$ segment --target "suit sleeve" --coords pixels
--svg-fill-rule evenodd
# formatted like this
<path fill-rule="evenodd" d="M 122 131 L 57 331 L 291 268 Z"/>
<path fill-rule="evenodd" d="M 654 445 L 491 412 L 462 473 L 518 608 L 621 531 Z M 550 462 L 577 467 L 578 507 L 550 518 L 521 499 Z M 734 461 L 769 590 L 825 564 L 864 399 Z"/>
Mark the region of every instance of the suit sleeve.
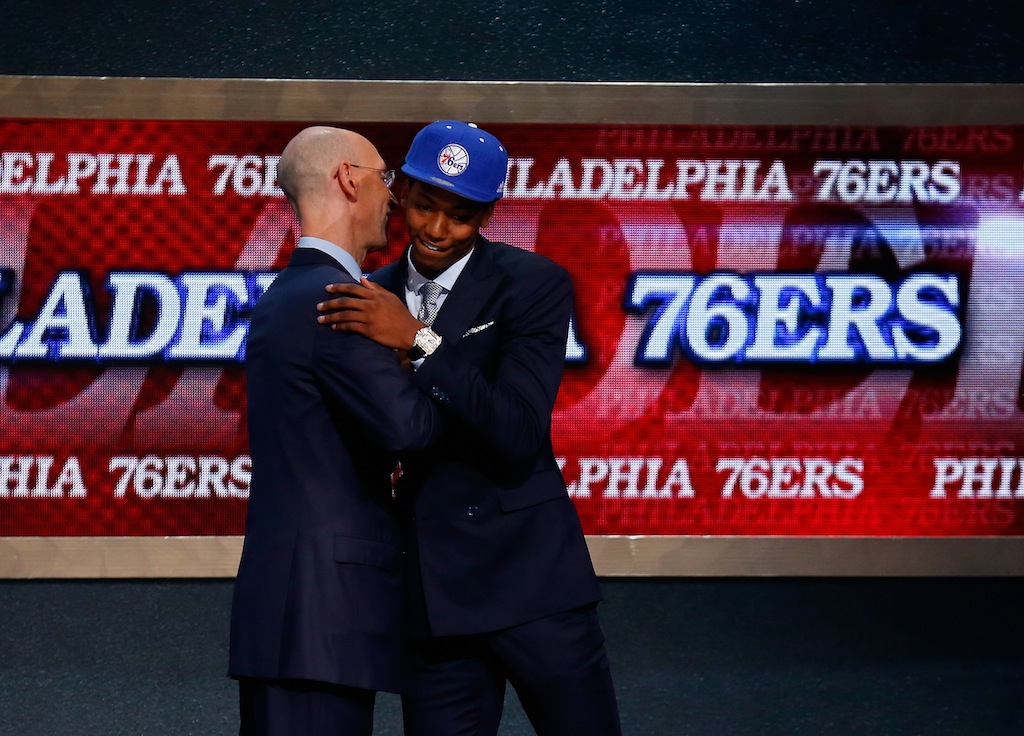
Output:
<path fill-rule="evenodd" d="M 395 352 L 356 334 L 338 332 L 325 327 L 317 330 L 314 351 L 316 377 L 324 394 L 335 399 L 348 410 L 373 439 L 386 449 L 396 452 L 420 449 L 431 443 L 440 435 L 442 420 L 437 407 L 412 383 L 409 371 L 402 367 Z"/>
<path fill-rule="evenodd" d="M 568 327 L 573 301 L 572 283 L 568 273 L 554 263 L 546 263 L 544 268 L 509 278 L 509 290 L 501 316 L 502 341 L 498 348 L 497 367 L 490 379 L 473 363 L 460 354 L 458 345 L 452 346 L 445 343 L 420 366 L 415 375 L 416 383 L 441 402 L 447 412 L 463 422 L 497 452 L 511 460 L 523 460 L 533 457 L 549 444 L 551 416 L 563 371 Z"/>

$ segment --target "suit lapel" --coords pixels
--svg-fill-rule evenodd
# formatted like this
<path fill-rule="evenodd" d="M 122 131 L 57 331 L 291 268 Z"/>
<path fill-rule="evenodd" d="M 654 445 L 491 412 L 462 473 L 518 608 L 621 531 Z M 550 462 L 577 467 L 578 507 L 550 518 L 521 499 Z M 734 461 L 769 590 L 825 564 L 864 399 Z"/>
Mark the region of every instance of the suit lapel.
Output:
<path fill-rule="evenodd" d="M 500 274 L 493 263 L 493 248 L 486 238 L 480 235 L 471 257 L 464 270 L 445 300 L 433 324 L 433 329 L 453 344 L 457 343 L 473 324 L 501 281 Z"/>
<path fill-rule="evenodd" d="M 394 262 L 377 270 L 370 276 L 370 280 L 381 285 L 396 295 L 405 303 L 405 287 L 407 279 L 408 247 Z"/>
<path fill-rule="evenodd" d="M 500 272 L 494 267 L 492 246 L 484 236 L 480 236 L 470 259 L 451 292 L 447 296 L 433 324 L 433 329 L 443 336 L 451 344 L 457 343 L 471 326 L 501 281 Z M 376 271 L 370 278 L 397 295 L 405 303 L 408 260 L 407 250 L 394 262 Z"/>

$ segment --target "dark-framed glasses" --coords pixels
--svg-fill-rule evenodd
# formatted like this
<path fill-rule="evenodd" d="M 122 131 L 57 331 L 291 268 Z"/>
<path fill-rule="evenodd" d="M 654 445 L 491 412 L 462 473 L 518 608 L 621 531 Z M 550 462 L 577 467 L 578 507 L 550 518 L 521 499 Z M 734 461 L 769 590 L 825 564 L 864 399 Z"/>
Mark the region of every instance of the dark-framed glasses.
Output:
<path fill-rule="evenodd" d="M 387 188 L 390 189 L 395 181 L 396 173 L 394 169 L 390 169 L 364 166 L 350 163 L 349 165 L 354 168 L 368 169 L 378 172 L 381 176 L 384 183 Z"/>

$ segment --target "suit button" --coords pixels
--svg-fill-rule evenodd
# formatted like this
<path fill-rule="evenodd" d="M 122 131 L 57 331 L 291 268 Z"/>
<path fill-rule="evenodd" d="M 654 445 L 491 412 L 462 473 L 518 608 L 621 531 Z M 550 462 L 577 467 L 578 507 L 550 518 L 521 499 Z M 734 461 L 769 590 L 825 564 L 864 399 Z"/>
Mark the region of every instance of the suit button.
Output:
<path fill-rule="evenodd" d="M 476 516 L 478 509 L 478 507 L 474 506 L 469 506 L 467 509 L 467 516 L 472 517 Z"/>
<path fill-rule="evenodd" d="M 430 389 L 430 395 L 437 399 L 443 403 L 447 403 L 448 399 L 444 391 L 438 387 L 435 386 Z"/>

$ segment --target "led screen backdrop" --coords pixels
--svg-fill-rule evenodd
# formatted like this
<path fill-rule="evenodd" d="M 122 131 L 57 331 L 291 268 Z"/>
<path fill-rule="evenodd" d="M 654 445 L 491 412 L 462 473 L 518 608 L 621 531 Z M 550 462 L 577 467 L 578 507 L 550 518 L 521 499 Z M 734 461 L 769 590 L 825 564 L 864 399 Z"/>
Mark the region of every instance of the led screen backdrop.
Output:
<path fill-rule="evenodd" d="M 500 122 L 487 125 L 512 152 L 505 192 L 486 235 L 550 257 L 571 271 L 577 292 L 564 378 L 553 420 L 554 446 L 587 535 L 938 537 L 1015 537 L 1024 533 L 1024 396 L 1021 392 L 1024 321 L 1019 296 L 1024 286 L 1024 125 L 797 125 L 529 123 Z M 0 121 L 0 537 L 156 537 L 242 534 L 249 478 L 242 364 L 250 309 L 286 262 L 299 233 L 275 182 L 276 157 L 294 132 L 319 120 L 275 121 L 17 118 Z M 346 123 L 371 138 L 395 167 L 422 121 Z M 389 249 L 363 265 L 368 271 L 401 254 L 404 226 L 396 212 Z"/>

